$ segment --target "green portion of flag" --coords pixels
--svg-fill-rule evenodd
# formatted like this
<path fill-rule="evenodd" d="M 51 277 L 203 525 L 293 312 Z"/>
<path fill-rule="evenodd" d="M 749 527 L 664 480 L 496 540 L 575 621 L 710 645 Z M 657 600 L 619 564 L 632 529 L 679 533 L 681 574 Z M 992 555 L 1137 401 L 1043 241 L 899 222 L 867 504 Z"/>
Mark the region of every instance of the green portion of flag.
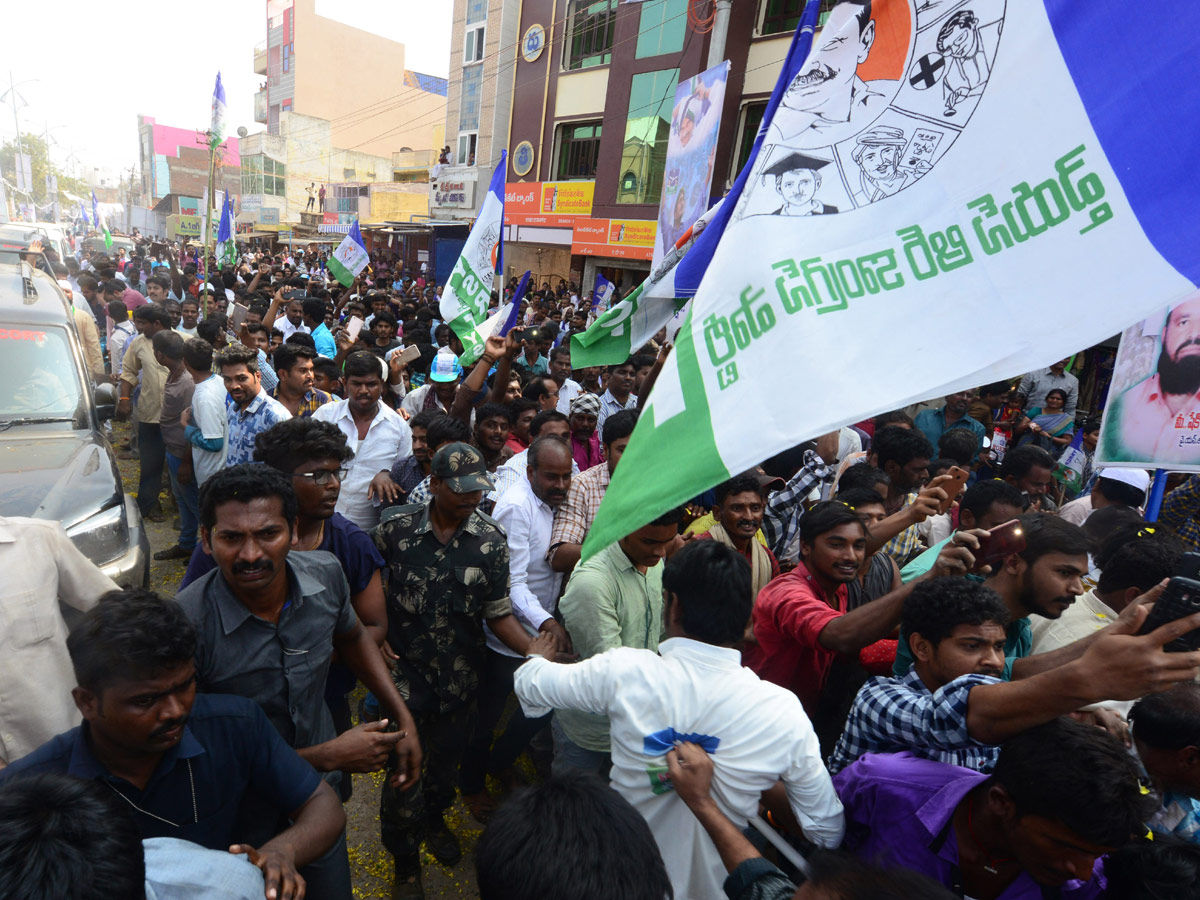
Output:
<path fill-rule="evenodd" d="M 326 261 L 327 268 L 331 275 L 344 287 L 350 287 L 354 281 L 355 275 L 347 269 L 336 257 L 332 256 Z"/>
<path fill-rule="evenodd" d="M 687 303 L 686 299 L 646 297 L 645 282 L 595 320 L 587 330 L 572 337 L 570 346 L 572 367 L 577 369 L 593 366 L 616 365 L 622 363 L 647 342 Z"/>
<path fill-rule="evenodd" d="M 109 229 L 105 221 L 102 225 L 103 238 L 105 243 L 106 251 L 111 251 L 113 244 L 113 240 Z"/>
<path fill-rule="evenodd" d="M 459 358 L 464 367 L 473 364 L 482 354 L 485 344 L 478 331 L 478 326 L 486 320 L 490 299 L 490 289 L 468 263 L 464 252 L 457 262 L 448 282 L 449 291 L 458 304 L 458 314 L 446 322 L 463 344 L 464 350 Z"/>
<path fill-rule="evenodd" d="M 619 464 L 583 546 L 582 555 L 585 560 L 646 522 L 646 473 L 655 472 L 654 499 L 656 517 L 663 511 L 683 504 L 709 488 L 731 477 L 718 452 L 706 394 L 689 322 L 685 320 L 672 356 L 678 371 L 678 384 L 671 384 L 670 368 L 664 369 Z M 679 403 L 681 392 L 683 410 L 667 417 L 662 412 L 665 401 Z M 631 529 L 630 522 L 640 523 Z"/>

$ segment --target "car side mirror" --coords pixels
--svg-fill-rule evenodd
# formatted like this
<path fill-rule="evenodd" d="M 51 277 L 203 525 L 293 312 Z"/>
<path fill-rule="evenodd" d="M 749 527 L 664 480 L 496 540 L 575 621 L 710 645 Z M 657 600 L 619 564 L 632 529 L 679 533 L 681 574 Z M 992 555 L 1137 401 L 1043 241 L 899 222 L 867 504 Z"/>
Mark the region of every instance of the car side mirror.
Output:
<path fill-rule="evenodd" d="M 98 419 L 102 422 L 114 419 L 116 412 L 117 399 L 115 387 L 111 384 L 103 383 L 94 386 L 93 394 Z"/>

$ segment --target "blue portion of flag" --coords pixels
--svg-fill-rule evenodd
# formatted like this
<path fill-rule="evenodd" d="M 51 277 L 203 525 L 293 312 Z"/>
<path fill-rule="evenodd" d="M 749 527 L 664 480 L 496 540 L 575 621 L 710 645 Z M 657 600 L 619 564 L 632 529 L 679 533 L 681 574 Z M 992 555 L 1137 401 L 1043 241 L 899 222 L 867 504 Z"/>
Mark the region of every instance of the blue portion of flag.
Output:
<path fill-rule="evenodd" d="M 594 314 L 602 302 L 606 309 L 611 307 L 611 300 L 614 290 L 614 285 L 600 273 L 597 273 L 591 310 Z"/>
<path fill-rule="evenodd" d="M 93 218 L 91 225 L 99 226 L 98 203 L 96 196 L 93 189 L 91 194 Z"/>
<path fill-rule="evenodd" d="M 504 274 L 504 216 L 507 168 L 507 151 L 502 149 L 500 161 L 495 170 L 489 186 L 489 192 L 498 198 L 501 210 L 500 221 L 501 225 L 499 235 L 497 239 L 497 271 L 503 280 Z"/>
<path fill-rule="evenodd" d="M 786 89 L 805 62 L 810 50 L 819 14 L 820 0 L 808 0 L 795 33 L 779 77 L 769 100 L 750 154 L 721 207 L 677 265 L 674 272 L 674 297 L 690 297 L 695 295 L 722 234 L 730 219 L 762 145 L 764 136 Z"/>
<path fill-rule="evenodd" d="M 80 201 L 79 206 L 82 218 L 85 224 L 89 224 L 89 222 L 85 208 L 82 201 Z"/>
<path fill-rule="evenodd" d="M 499 337 L 505 337 L 516 324 L 519 316 L 520 302 L 526 292 L 531 275 L 531 270 L 527 270 L 522 276 L 510 301 L 512 305 L 506 320 L 499 332 Z"/>
<path fill-rule="evenodd" d="M 217 236 L 217 242 L 222 243 L 230 240 L 233 220 L 231 204 L 227 194 L 224 199 Z"/>
<path fill-rule="evenodd" d="M 362 238 L 358 220 L 356 219 L 349 230 L 348 235 L 352 240 L 362 247 L 364 251 L 366 250 L 364 240 Z"/>
<path fill-rule="evenodd" d="M 718 737 L 697 733 L 681 733 L 672 728 L 666 728 L 643 737 L 643 750 L 647 755 L 654 756 L 664 755 L 680 742 L 694 743 L 711 755 L 717 751 L 720 741 Z"/>
<path fill-rule="evenodd" d="M 1046 10 L 1062 54 L 1106 156 L 1121 184 L 1144 233 L 1167 262 L 1194 284 L 1200 285 L 1200 208 L 1195 201 L 1200 194 L 1200 151 L 1194 111 L 1200 108 L 1200 82 L 1195 69 L 1200 42 L 1191 7 L 1177 7 L 1173 26 L 1163 15 L 1165 7 L 1153 11 L 1116 0 L 1045 0 Z"/>
<path fill-rule="evenodd" d="M 220 72 L 218 71 L 216 78 L 214 93 L 214 100 L 222 105 L 226 105 L 226 96 L 222 81 Z"/>

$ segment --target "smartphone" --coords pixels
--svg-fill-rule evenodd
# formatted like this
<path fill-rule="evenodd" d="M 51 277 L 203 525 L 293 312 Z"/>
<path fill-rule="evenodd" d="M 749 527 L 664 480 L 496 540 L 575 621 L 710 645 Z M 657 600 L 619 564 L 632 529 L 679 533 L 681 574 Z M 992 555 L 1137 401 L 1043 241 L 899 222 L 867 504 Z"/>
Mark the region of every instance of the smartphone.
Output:
<path fill-rule="evenodd" d="M 977 550 L 973 551 L 976 569 L 996 564 L 1008 556 L 1026 549 L 1026 541 L 1021 523 L 1018 519 L 1013 519 L 992 529 L 980 538 L 980 544 Z"/>
<path fill-rule="evenodd" d="M 936 486 L 947 493 L 947 499 L 940 504 L 940 512 L 944 514 L 948 511 L 965 486 L 969 477 L 969 471 L 958 466 L 952 466 L 946 474 L 950 477 L 945 481 L 940 483 Z"/>
<path fill-rule="evenodd" d="M 391 351 L 385 356 L 386 361 L 391 362 L 393 358 L 398 358 L 401 365 L 405 365 L 417 359 L 421 356 L 420 346 L 413 345 L 402 348 L 398 348 Z"/>
<path fill-rule="evenodd" d="M 1140 634 L 1148 634 L 1164 624 L 1200 611 L 1200 553 L 1186 553 L 1181 558 L 1174 575 L 1162 595 L 1154 606 L 1140 630 Z M 1175 638 L 1164 646 L 1166 652 L 1188 652 L 1200 649 L 1200 628 Z"/>
<path fill-rule="evenodd" d="M 357 316 L 352 316 L 347 320 L 346 327 L 346 332 L 348 339 L 352 342 L 356 341 L 364 325 L 364 320 Z"/>
<path fill-rule="evenodd" d="M 245 321 L 249 311 L 247 307 L 235 302 L 230 321 L 230 325 L 232 332 L 236 335 L 240 333 L 241 328 Z"/>

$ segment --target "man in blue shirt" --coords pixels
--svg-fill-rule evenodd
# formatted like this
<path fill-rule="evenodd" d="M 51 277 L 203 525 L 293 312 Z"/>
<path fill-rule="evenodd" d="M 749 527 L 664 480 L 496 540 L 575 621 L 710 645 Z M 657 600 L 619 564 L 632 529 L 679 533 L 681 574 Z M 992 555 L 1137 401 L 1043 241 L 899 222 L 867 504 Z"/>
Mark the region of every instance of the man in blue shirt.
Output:
<path fill-rule="evenodd" d="M 337 356 L 336 344 L 329 329 L 325 323 L 326 307 L 325 301 L 315 297 L 305 297 L 302 302 L 303 312 L 303 324 L 309 328 L 317 351 L 319 355 L 333 359 Z"/>
<path fill-rule="evenodd" d="M 945 405 L 940 409 L 928 409 L 918 414 L 914 420 L 915 427 L 936 447 L 942 434 L 954 428 L 964 428 L 970 430 L 977 439 L 976 456 L 981 449 L 986 430 L 982 423 L 966 414 L 971 401 L 971 391 L 961 391 L 945 396 Z"/>
<path fill-rule="evenodd" d="M 166 836 L 184 839 L 208 848 L 225 850 L 236 844 L 264 874 L 268 896 L 292 897 L 299 880 L 297 870 L 321 856 L 337 841 L 346 820 L 335 793 L 284 741 L 254 702 L 241 697 L 196 695 L 196 634 L 180 606 L 150 592 L 131 590 L 107 594 L 71 633 L 67 642 L 78 684 L 72 695 L 85 721 L 0 771 L 0 786 L 27 773 L 58 772 L 103 782 L 131 811 L 143 839 Z M 239 808 L 248 793 L 263 797 L 288 817 L 292 824 L 257 848 L 239 843 L 248 824 L 237 821 Z"/>

